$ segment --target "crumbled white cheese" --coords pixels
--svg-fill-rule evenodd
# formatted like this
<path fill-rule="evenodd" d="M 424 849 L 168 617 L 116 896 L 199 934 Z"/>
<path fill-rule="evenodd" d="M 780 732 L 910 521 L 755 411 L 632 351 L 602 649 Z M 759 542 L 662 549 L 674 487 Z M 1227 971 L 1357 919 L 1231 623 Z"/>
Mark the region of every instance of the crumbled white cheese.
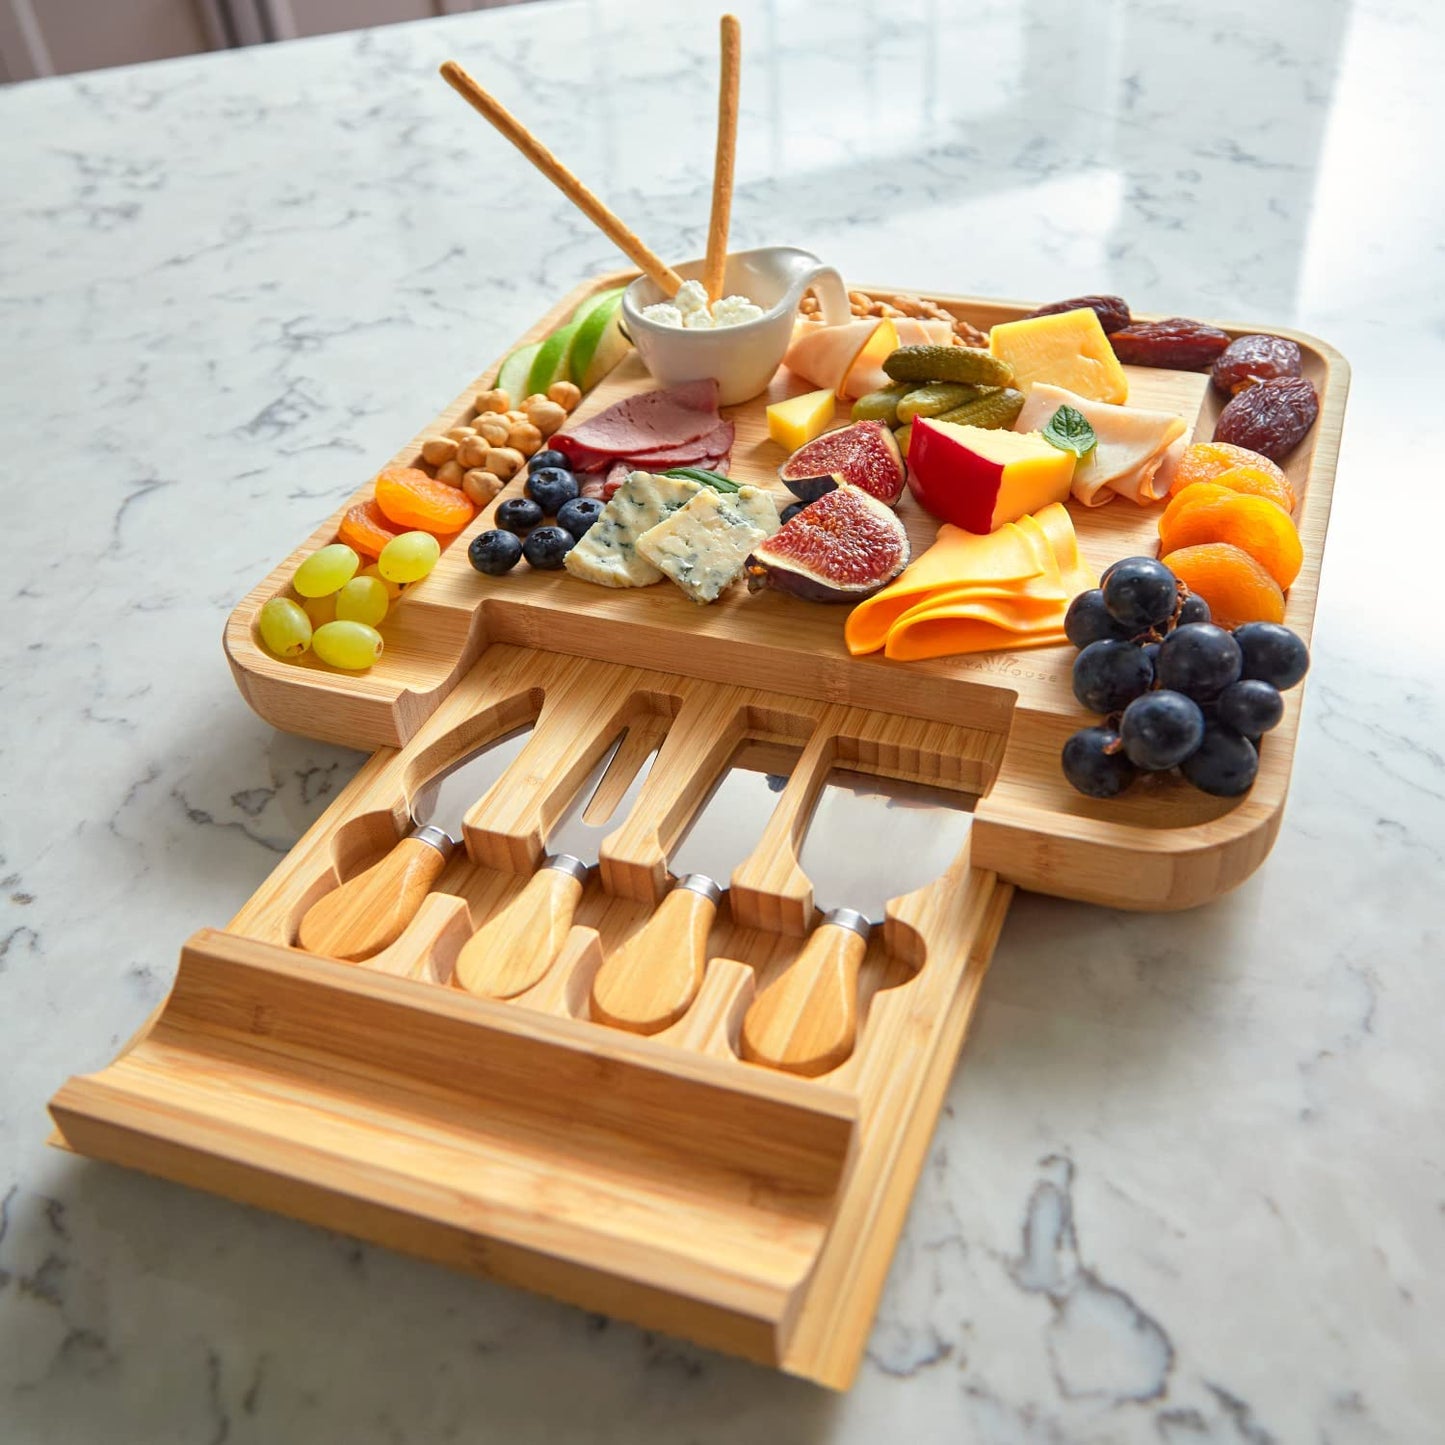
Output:
<path fill-rule="evenodd" d="M 683 323 L 683 317 L 681 311 L 675 306 L 669 303 L 664 302 L 652 304 L 644 308 L 641 314 L 646 319 L 661 325 L 676 327 L 681 327 Z"/>
<path fill-rule="evenodd" d="M 765 310 L 743 295 L 730 295 L 709 306 L 704 286 L 694 279 L 683 282 L 673 301 L 650 304 L 642 310 L 642 317 L 659 325 L 689 329 L 709 329 L 738 325 L 757 320 L 765 314 Z"/>
<path fill-rule="evenodd" d="M 707 292 L 702 283 L 696 280 L 683 281 L 674 300 L 675 305 L 685 318 L 694 312 L 707 310 L 708 304 Z"/>

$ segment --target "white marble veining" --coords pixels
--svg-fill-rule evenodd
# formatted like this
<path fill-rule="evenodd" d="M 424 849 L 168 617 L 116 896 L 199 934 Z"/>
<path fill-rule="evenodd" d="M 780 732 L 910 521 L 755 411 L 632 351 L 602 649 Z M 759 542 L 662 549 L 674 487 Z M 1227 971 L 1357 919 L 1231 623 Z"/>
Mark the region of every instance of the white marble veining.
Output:
<path fill-rule="evenodd" d="M 695 4 L 577 0 L 0 90 L 0 582 L 0 1438 L 18 1445 L 82 1442 L 756 1442 L 1428 1442 L 1445 1432 L 1439 1341 L 1445 1326 L 1445 946 L 1439 897 L 1445 854 L 1445 710 L 1435 541 L 1445 510 L 1432 433 L 1445 361 L 1445 191 L 1437 183 L 1445 17 L 1431 1 L 976 0 L 968 7 L 770 0 L 739 4 L 747 43 L 734 241 L 806 245 L 856 279 L 1038 298 L 1119 290 L 1144 309 L 1274 321 L 1325 335 L 1354 362 L 1354 380 L 1293 793 L 1277 848 L 1260 872 L 1226 900 L 1186 915 L 1140 917 L 1031 897 L 1016 903 L 918 1193 L 857 1388 L 846 1397 L 221 1201 L 46 1150 L 44 1101 L 70 1072 L 102 1065 L 164 994 L 183 937 L 228 917 L 357 766 L 357 755 L 272 733 L 232 689 L 218 639 L 233 600 L 554 297 L 618 258 L 435 79 L 447 54 L 469 63 L 668 257 L 701 250 L 711 147 L 714 11 Z"/>

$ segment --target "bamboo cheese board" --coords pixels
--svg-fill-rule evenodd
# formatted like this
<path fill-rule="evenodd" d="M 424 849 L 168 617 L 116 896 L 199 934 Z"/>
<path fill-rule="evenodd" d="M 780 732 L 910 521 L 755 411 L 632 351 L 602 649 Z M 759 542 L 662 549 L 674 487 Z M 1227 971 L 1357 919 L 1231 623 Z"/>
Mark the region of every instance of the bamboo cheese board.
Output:
<path fill-rule="evenodd" d="M 230 923 L 189 940 L 169 1000 L 114 1064 L 65 1084 L 51 1104 L 61 1144 L 697 1340 L 840 1389 L 852 1380 L 963 1035 L 1015 887 L 1126 908 L 1165 909 L 1198 905 L 1240 882 L 1265 858 L 1280 824 L 1298 723 L 1299 690 L 1264 745 L 1254 790 L 1234 804 L 1177 785 L 1100 803 L 1072 792 L 1059 772 L 1059 746 L 1082 719 L 1069 687 L 1070 647 L 907 663 L 849 657 L 841 640 L 846 610 L 735 588 L 705 609 L 665 585 L 613 593 L 555 571 L 480 577 L 466 562 L 467 540 L 491 524 L 492 504 L 386 618 L 384 657 L 365 675 L 270 656 L 256 636 L 256 615 L 312 550 L 333 540 L 343 508 L 246 597 L 226 625 L 225 651 L 246 701 L 275 726 L 376 753 Z M 748 1040 L 749 1008 L 803 958 L 819 912 L 798 856 L 821 788 L 836 768 L 926 785 L 972 809 L 965 842 L 943 874 L 890 901 L 854 978 L 829 977 L 803 993 L 775 1054 Z M 604 1017 L 592 998 L 599 973 L 655 916 L 669 888 L 669 856 L 702 803 L 745 748 L 776 761 L 777 805 L 699 928 L 697 977 L 681 1005 L 643 1030 Z M 528 739 L 495 783 L 466 807 L 463 838 L 410 919 L 354 964 L 302 948 L 302 920 L 317 902 L 379 862 L 406 832 L 420 786 L 448 761 L 530 725 Z M 530 887 L 552 828 L 618 737 L 614 794 L 652 756 L 632 806 L 605 837 L 571 916 L 511 996 L 483 998 L 456 986 L 472 937 Z M 1342 357 L 1315 339 L 1294 333 L 1322 403 L 1318 422 L 1288 464 L 1306 564 L 1288 595 L 1286 624 L 1309 639 L 1348 378 Z M 1119 502 L 1073 512 L 1084 554 L 1094 566 L 1154 548 L 1158 509 Z M 767 439 L 765 404 L 811 387 L 781 370 L 767 395 L 723 411 L 737 426 L 731 477 L 771 485 L 783 453 Z M 1207 439 L 1220 406 L 1202 374 L 1128 368 L 1132 404 L 1182 412 Z M 585 398 L 574 421 L 650 384 L 631 356 Z M 395 464 L 415 465 L 422 437 L 465 422 L 492 368 L 396 455 Z M 973 298 L 933 298 L 983 328 L 1029 308 Z M 609 275 L 568 296 L 523 341 L 547 335 L 587 295 L 628 278 Z M 900 507 L 918 554 L 936 526 L 909 498 Z M 820 1039 L 841 989 L 849 1019 L 842 1043 Z"/>

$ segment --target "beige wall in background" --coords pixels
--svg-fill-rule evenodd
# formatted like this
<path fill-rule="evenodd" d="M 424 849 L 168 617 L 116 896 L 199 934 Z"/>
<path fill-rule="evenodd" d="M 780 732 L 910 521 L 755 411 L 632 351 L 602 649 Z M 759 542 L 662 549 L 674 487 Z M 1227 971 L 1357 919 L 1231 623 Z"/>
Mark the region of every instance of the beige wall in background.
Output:
<path fill-rule="evenodd" d="M 0 0 L 0 82 L 103 68 L 270 40 L 281 40 L 501 6 L 522 0 Z"/>

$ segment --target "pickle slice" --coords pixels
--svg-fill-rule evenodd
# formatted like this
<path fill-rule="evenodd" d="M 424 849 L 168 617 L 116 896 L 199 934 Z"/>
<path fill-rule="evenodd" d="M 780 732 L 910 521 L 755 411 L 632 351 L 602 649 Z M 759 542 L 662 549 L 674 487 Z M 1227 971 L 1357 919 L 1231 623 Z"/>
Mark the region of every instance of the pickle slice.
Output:
<path fill-rule="evenodd" d="M 989 386 L 1009 386 L 1015 381 L 1012 367 L 987 352 L 976 348 L 928 344 L 897 348 L 883 363 L 883 370 L 896 381 L 933 382 L 949 381 Z"/>
<path fill-rule="evenodd" d="M 935 420 L 961 425 L 968 425 L 988 429 L 1000 429 L 1011 427 L 1022 411 L 1025 401 L 1024 394 L 1011 388 L 997 389 L 946 412 L 935 416 Z"/>
<path fill-rule="evenodd" d="M 854 402 L 851 411 L 852 421 L 867 420 L 882 421 L 891 428 L 898 423 L 897 408 L 899 403 L 917 384 L 910 382 L 903 382 L 863 395 Z"/>
<path fill-rule="evenodd" d="M 964 383 L 948 382 L 935 382 L 918 387 L 907 394 L 897 405 L 896 413 L 898 422 L 907 423 L 918 417 L 933 417 L 963 406 L 978 399 L 990 389 Z"/>

